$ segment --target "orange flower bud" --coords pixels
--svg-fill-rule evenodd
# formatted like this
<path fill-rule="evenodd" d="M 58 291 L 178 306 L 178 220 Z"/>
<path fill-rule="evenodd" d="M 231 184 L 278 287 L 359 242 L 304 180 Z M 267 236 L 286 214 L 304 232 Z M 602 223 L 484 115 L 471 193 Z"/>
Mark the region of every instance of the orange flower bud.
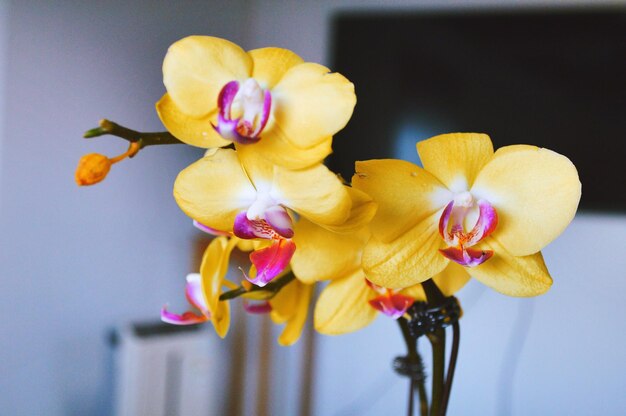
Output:
<path fill-rule="evenodd" d="M 113 162 L 107 157 L 103 155 L 95 153 L 91 153 L 83 156 L 80 160 L 76 171 L 75 178 L 76 183 L 80 186 L 93 185 L 103 180 L 107 175 Z"/>

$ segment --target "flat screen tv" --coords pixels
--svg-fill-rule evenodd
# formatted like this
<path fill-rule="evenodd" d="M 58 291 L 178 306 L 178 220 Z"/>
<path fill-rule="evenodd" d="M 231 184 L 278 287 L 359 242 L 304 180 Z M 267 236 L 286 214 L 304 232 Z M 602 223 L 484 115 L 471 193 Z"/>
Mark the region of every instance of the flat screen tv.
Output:
<path fill-rule="evenodd" d="M 415 142 L 444 132 L 483 132 L 490 135 L 496 147 L 521 143 L 533 144 L 551 149 L 568 156 L 577 165 L 583 186 L 582 209 L 626 212 L 626 11 L 622 9 L 582 10 L 516 10 L 481 12 L 427 13 L 381 13 L 339 14 L 333 19 L 332 48 L 332 68 L 355 82 L 358 102 L 352 120 L 333 142 L 334 153 L 329 160 L 330 165 L 346 178 L 352 176 L 354 160 L 392 157 L 416 161 Z"/>

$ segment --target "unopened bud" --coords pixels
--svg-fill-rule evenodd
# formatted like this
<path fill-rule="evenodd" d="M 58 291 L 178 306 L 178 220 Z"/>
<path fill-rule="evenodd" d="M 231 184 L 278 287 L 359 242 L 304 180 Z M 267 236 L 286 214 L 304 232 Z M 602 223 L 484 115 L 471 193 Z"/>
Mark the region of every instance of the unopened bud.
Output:
<path fill-rule="evenodd" d="M 75 175 L 75 182 L 80 186 L 93 185 L 103 180 L 107 175 L 111 167 L 112 162 L 109 158 L 103 155 L 95 153 L 91 153 L 83 156 L 80 160 Z"/>

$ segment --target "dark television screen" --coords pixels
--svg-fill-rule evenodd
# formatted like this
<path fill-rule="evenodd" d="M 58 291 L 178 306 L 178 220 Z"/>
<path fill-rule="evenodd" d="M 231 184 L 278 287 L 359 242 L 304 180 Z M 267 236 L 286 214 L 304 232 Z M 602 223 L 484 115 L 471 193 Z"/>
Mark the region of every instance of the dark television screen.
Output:
<path fill-rule="evenodd" d="M 549 148 L 567 156 L 576 164 L 583 184 L 582 209 L 626 211 L 626 13 L 622 10 L 581 10 L 577 10 L 434 14 L 397 13 L 391 14 L 341 14 L 335 17 L 333 25 L 333 68 L 355 82 L 358 102 L 352 120 L 333 142 L 334 153 L 329 160 L 330 165 L 348 179 L 352 176 L 354 160 L 395 157 L 416 161 L 415 142 L 441 133 L 452 132 L 484 132 L 491 136 L 495 147 L 523 143 Z"/>

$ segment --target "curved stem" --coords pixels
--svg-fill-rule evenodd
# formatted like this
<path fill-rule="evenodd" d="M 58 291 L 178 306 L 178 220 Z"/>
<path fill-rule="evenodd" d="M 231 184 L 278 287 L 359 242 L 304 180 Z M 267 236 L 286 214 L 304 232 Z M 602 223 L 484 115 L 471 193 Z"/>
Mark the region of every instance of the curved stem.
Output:
<path fill-rule="evenodd" d="M 426 391 L 423 379 L 419 380 L 416 380 L 411 377 L 410 385 L 408 409 L 408 415 L 413 416 L 414 399 L 415 389 L 417 388 L 420 400 L 420 416 L 428 416 L 428 400 L 426 395 Z M 417 340 L 411 336 L 407 320 L 401 317 L 397 320 L 401 329 L 407 348 L 407 354 L 411 363 L 416 364 L 422 361 L 417 350 Z"/>
<path fill-rule="evenodd" d="M 427 335 L 432 347 L 433 364 L 432 385 L 432 392 L 431 401 L 430 416 L 437 416 L 441 415 L 440 411 L 443 399 L 444 385 L 445 355 L 445 329 L 439 328 L 434 332 Z"/>
<path fill-rule="evenodd" d="M 452 385 L 458 354 L 460 339 L 460 327 L 458 321 L 455 321 L 452 325 L 453 334 L 451 351 L 450 358 L 442 400 L 442 403 L 440 413 L 441 415 L 445 415 L 446 413 Z"/>
<path fill-rule="evenodd" d="M 428 399 L 426 394 L 426 390 L 424 382 L 422 381 L 423 382 L 419 382 L 417 387 L 418 393 L 420 400 L 420 415 L 423 416 L 428 416 L 428 410 L 429 412 L 428 403 Z"/>
<path fill-rule="evenodd" d="M 409 386 L 410 386 L 409 391 L 409 399 L 407 415 L 409 416 L 413 416 L 414 399 L 415 391 L 415 379 L 411 378 Z"/>
<path fill-rule="evenodd" d="M 92 138 L 104 135 L 111 135 L 119 137 L 132 143 L 139 143 L 139 148 L 143 148 L 147 146 L 171 144 L 185 144 L 167 131 L 163 132 L 139 132 L 125 127 L 106 119 L 102 119 L 99 123 L 99 127 L 86 131 L 83 136 L 85 138 Z"/>
<path fill-rule="evenodd" d="M 446 334 L 444 328 L 439 328 L 433 332 L 427 335 L 432 347 L 433 365 L 431 401 L 430 416 L 436 416 L 445 415 L 445 413 L 440 413 L 440 409 L 446 411 L 442 407 L 444 395 L 445 349 L 445 340 Z M 431 278 L 422 283 L 429 305 L 433 307 L 439 307 L 444 303 L 446 298 Z"/>
<path fill-rule="evenodd" d="M 270 297 L 277 293 L 283 287 L 295 279 L 295 275 L 292 273 L 288 273 L 272 281 L 263 287 L 255 286 L 248 290 L 244 287 L 238 287 L 229 291 L 222 293 L 219 298 L 220 301 L 230 300 L 250 292 L 257 292 L 261 291 L 266 292 L 270 292 Z"/>

